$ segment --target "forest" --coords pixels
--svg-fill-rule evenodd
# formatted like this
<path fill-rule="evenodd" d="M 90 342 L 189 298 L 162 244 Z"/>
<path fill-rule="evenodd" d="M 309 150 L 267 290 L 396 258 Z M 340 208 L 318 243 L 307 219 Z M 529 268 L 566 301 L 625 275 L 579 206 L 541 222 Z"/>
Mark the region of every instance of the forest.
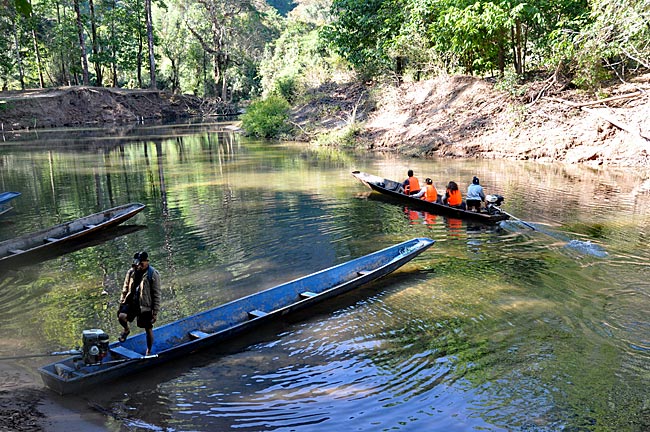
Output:
<path fill-rule="evenodd" d="M 336 79 L 397 83 L 407 80 L 415 81 L 443 74 L 468 74 L 513 83 L 533 77 L 547 79 L 563 75 L 572 86 L 593 90 L 605 79 L 624 79 L 638 70 L 650 67 L 650 3 L 646 0 L 301 0 L 84 0 L 4 0 L 0 14 L 0 85 L 1 91 L 83 85 L 139 89 L 150 88 L 214 98 L 233 103 L 274 95 L 292 104 L 308 89 Z"/>

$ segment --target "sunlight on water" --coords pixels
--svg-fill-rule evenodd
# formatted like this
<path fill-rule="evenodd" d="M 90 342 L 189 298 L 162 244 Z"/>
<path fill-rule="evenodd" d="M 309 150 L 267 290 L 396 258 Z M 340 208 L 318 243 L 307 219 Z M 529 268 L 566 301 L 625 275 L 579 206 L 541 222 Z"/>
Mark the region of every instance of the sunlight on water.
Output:
<path fill-rule="evenodd" d="M 79 396 L 113 413 L 105 422 L 108 430 L 298 430 L 459 430 L 603 430 L 638 431 L 650 429 L 650 253 L 647 247 L 650 212 L 649 174 L 639 170 L 612 170 L 522 162 L 419 160 L 314 148 L 298 143 L 270 143 L 248 140 L 212 124 L 137 128 L 115 138 L 75 131 L 68 148 L 60 137 L 48 134 L 19 146 L 0 147 L 0 187 L 24 193 L 0 225 L 0 241 L 127 202 L 143 202 L 148 207 L 129 223 L 137 227 L 80 250 L 0 274 L 0 357 L 78 347 L 82 329 L 103 328 L 114 341 L 120 330 L 114 315 L 124 275 L 134 252 L 146 249 L 164 279 L 161 325 L 414 237 L 432 237 L 437 244 L 401 269 L 380 281 L 203 352 Z M 410 168 L 421 178 L 431 177 L 440 192 L 450 179 L 458 182 L 463 192 L 475 174 L 487 192 L 505 196 L 504 209 L 516 218 L 492 227 L 417 211 L 376 196 L 350 175 L 356 169 L 401 182 Z M 32 360 L 30 368 L 46 363 Z"/>

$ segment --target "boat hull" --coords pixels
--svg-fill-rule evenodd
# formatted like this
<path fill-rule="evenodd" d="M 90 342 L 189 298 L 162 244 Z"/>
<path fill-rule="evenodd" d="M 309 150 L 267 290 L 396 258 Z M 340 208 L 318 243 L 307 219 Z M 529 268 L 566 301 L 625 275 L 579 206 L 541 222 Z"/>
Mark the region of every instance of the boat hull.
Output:
<path fill-rule="evenodd" d="M 157 357 L 144 357 L 142 353 L 146 346 L 145 334 L 141 333 L 129 338 L 123 343 L 116 342 L 109 344 L 109 352 L 102 364 L 93 366 L 83 364 L 75 356 L 41 367 L 39 371 L 46 386 L 60 394 L 76 393 L 103 382 L 108 382 L 125 375 L 169 361 L 222 341 L 232 338 L 270 321 L 367 284 L 394 271 L 430 247 L 435 242 L 427 238 L 416 238 L 365 256 L 262 291 L 186 318 L 155 328 L 153 351 Z"/>
<path fill-rule="evenodd" d="M 372 190 L 401 203 L 407 205 L 411 208 L 426 211 L 433 214 L 481 222 L 487 224 L 494 224 L 500 221 L 506 220 L 511 217 L 505 213 L 491 214 L 464 210 L 433 202 L 426 201 L 422 199 L 409 196 L 397 191 L 399 184 L 398 182 L 357 171 L 353 171 L 352 175 L 363 183 Z"/>
<path fill-rule="evenodd" d="M 46 255 L 49 251 L 55 248 L 61 248 L 75 242 L 83 240 L 90 236 L 108 228 L 118 225 L 134 216 L 145 208 L 145 204 L 135 203 L 116 207 L 42 230 L 5 241 L 0 243 L 0 267 L 19 265 L 24 262 L 32 262 L 37 257 Z"/>
<path fill-rule="evenodd" d="M 21 195 L 21 193 L 19 192 L 2 192 L 4 193 L 0 193 L 0 215 L 2 215 L 12 210 L 13 208 L 8 203 L 15 198 Z"/>

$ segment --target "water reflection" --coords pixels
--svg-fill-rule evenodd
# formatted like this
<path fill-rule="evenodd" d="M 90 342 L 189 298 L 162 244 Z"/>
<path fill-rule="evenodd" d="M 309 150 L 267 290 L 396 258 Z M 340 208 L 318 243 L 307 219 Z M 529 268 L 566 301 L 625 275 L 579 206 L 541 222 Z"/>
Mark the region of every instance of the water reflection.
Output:
<path fill-rule="evenodd" d="M 73 139 L 74 147 L 63 146 L 64 140 L 46 137 L 0 147 L 0 187 L 24 193 L 9 220 L 0 225 L 0 240 L 127 202 L 148 204 L 139 223 L 148 227 L 0 276 L 0 302 L 3 314 L 0 330 L 0 355 L 25 354 L 37 347 L 50 351 L 78 346 L 82 329 L 100 327 L 112 335 L 120 334 L 114 315 L 124 272 L 134 251 L 147 249 L 163 280 L 162 324 L 410 238 L 424 235 L 438 240 L 436 245 L 399 272 L 374 285 L 319 306 L 294 320 L 279 322 L 245 338 L 82 396 L 108 410 L 107 428 L 195 430 L 448 430 L 644 430 L 648 425 L 650 337 L 647 232 L 650 197 L 646 172 L 492 161 L 430 161 L 352 154 L 295 143 L 274 143 L 246 140 L 214 124 L 141 127 L 116 139 L 109 133 Z M 400 179 L 409 167 L 442 183 L 454 178 L 463 187 L 477 174 L 487 192 L 505 195 L 504 209 L 557 237 L 514 226 L 488 227 L 419 212 L 387 202 L 366 199 L 365 188 L 349 174 L 356 169 Z M 573 240 L 598 245 L 609 254 L 606 258 L 565 246 Z"/>

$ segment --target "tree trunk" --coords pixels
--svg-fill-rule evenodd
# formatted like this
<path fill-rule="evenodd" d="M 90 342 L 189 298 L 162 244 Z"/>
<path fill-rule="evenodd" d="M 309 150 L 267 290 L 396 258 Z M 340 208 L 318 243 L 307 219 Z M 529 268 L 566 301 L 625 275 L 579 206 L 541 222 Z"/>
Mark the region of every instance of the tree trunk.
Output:
<path fill-rule="evenodd" d="M 19 73 L 19 80 L 21 85 L 21 89 L 25 91 L 24 74 L 22 60 L 20 52 L 20 47 L 19 43 L 18 30 L 16 24 L 18 17 L 16 14 L 12 23 L 13 24 L 14 40 L 16 59 L 17 64 Z"/>
<path fill-rule="evenodd" d="M 89 0 L 89 3 L 91 26 L 92 48 L 94 60 L 93 62 L 96 76 L 96 81 L 95 85 L 100 87 L 103 86 L 103 76 L 101 63 L 99 59 L 99 43 L 97 35 L 96 24 L 96 19 L 94 9 L 94 0 Z"/>
<path fill-rule="evenodd" d="M 41 62 L 40 52 L 39 48 L 38 43 L 36 32 L 32 27 L 32 36 L 35 53 L 35 57 L 37 68 L 39 78 L 39 82 L 40 88 L 45 88 Z"/>
<path fill-rule="evenodd" d="M 82 20 L 79 4 L 79 0 L 74 0 L 74 8 L 76 16 L 77 29 L 78 33 L 81 58 L 83 74 L 83 85 L 90 86 L 89 80 L 88 63 L 86 53 L 85 40 L 84 40 Z"/>
<path fill-rule="evenodd" d="M 521 25 L 519 21 L 520 20 L 516 20 L 514 25 L 511 29 L 511 42 L 513 54 L 513 63 L 515 70 L 517 74 L 522 74 L 521 55 Z"/>
<path fill-rule="evenodd" d="M 153 29 L 152 17 L 151 4 L 151 0 L 145 0 L 145 6 L 146 22 L 148 45 L 149 60 L 150 76 L 150 86 L 153 90 L 157 88 L 156 78 L 155 61 L 154 52 Z"/>
<path fill-rule="evenodd" d="M 68 80 L 65 61 L 65 57 L 62 48 L 59 53 L 60 58 L 61 76 L 61 81 L 64 85 L 66 83 L 70 86 L 70 81 Z M 57 0 L 56 5 L 57 24 L 61 24 L 60 4 Z"/>
<path fill-rule="evenodd" d="M 111 45 L 111 51 L 112 57 L 111 62 L 112 82 L 112 86 L 116 88 L 118 87 L 117 68 L 117 52 L 116 47 L 114 42 L 115 40 L 115 20 L 111 18 L 111 41 L 113 41 Z M 117 1 L 113 0 L 112 6 L 113 12 L 116 7 L 116 2 Z"/>
<path fill-rule="evenodd" d="M 137 73 L 138 87 L 143 89 L 142 76 L 142 64 L 143 42 L 142 33 L 139 27 L 138 30 L 138 42 L 137 65 Z M 138 26 L 142 21 L 140 15 L 140 2 L 138 1 L 136 5 L 138 16 Z"/>

